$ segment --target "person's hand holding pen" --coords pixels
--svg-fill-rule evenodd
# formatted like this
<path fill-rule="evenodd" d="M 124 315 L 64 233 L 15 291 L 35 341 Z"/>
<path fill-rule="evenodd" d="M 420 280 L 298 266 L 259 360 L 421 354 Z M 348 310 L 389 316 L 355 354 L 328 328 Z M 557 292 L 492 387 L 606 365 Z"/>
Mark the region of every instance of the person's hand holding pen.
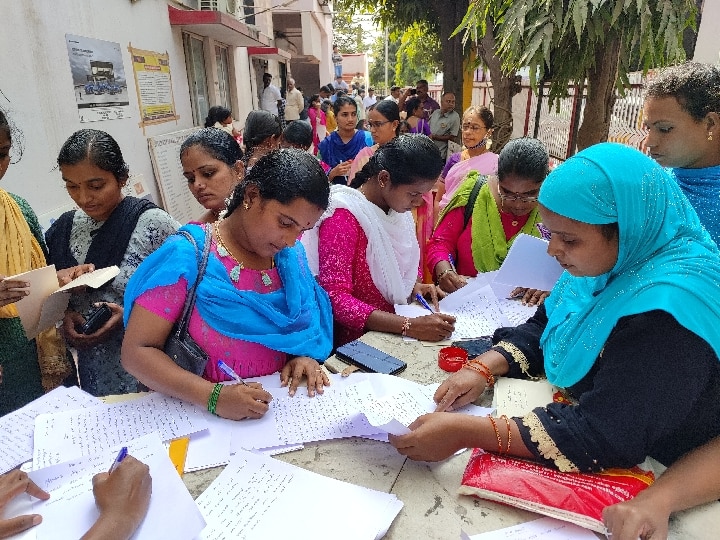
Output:
<path fill-rule="evenodd" d="M 147 465 L 127 454 L 127 448 L 123 447 L 110 468 L 110 472 L 97 474 L 93 478 L 93 492 L 100 515 L 93 527 L 83 536 L 82 540 L 108 539 L 115 540 L 125 540 L 132 536 L 146 515 L 149 507 L 152 489 L 152 479 Z"/>
<path fill-rule="evenodd" d="M 415 299 L 419 299 L 421 303 L 431 314 L 425 316 L 415 317 L 409 320 L 410 325 L 406 333 L 407 336 L 417 339 L 427 341 L 440 341 L 449 338 L 454 330 L 455 317 L 437 312 L 429 304 L 422 296 L 421 292 L 426 287 L 435 287 L 432 285 L 416 284 L 414 291 Z M 436 296 L 435 305 L 437 309 L 439 307 Z"/>
<path fill-rule="evenodd" d="M 218 359 L 217 366 L 228 378 L 241 384 L 224 385 L 218 396 L 215 411 L 217 415 L 227 419 L 239 420 L 249 418 L 261 418 L 268 410 L 272 395 L 265 391 L 260 383 L 246 383 L 230 366 Z"/>

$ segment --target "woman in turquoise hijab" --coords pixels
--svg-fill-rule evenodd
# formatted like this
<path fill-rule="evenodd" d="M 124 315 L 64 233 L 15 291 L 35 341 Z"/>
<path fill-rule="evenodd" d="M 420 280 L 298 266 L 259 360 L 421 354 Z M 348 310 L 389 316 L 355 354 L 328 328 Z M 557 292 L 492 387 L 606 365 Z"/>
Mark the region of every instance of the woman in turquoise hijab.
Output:
<path fill-rule="evenodd" d="M 634 466 L 650 456 L 667 465 L 720 433 L 720 305 L 720 253 L 678 186 L 657 163 L 632 148 L 607 142 L 584 150 L 553 171 L 544 182 L 538 199 L 543 223 L 552 233 L 548 251 L 566 269 L 546 301 L 529 321 L 517 327 L 497 329 L 493 338 L 494 347 L 444 382 L 435 394 L 438 412 L 420 417 L 411 427 L 412 433 L 390 439 L 401 453 L 420 460 L 440 460 L 462 447 L 476 447 L 536 460 L 564 471 L 597 471 L 608 468 Z M 524 417 L 497 420 L 441 413 L 473 401 L 499 376 L 527 377 L 544 375 L 555 385 L 565 389 L 572 404 L 555 402 L 528 412 Z"/>

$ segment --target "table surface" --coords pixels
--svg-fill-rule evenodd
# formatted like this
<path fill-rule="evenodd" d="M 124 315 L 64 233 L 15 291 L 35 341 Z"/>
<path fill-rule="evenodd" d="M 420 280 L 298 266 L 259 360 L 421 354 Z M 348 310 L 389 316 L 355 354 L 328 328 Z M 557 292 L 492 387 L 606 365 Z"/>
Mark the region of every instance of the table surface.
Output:
<path fill-rule="evenodd" d="M 457 494 L 463 471 L 470 455 L 468 451 L 437 464 L 412 461 L 401 455 L 389 444 L 361 438 L 345 439 L 306 443 L 304 449 L 276 456 L 280 460 L 329 477 L 396 495 L 405 505 L 384 538 L 394 540 L 417 539 L 459 539 L 462 530 L 471 535 L 503 528 L 542 517 L 537 514 L 492 502 Z M 400 336 L 371 332 L 361 338 L 367 343 L 405 361 L 409 366 L 400 376 L 424 384 L 441 382 L 448 375 L 437 367 L 437 354 L 439 347 L 425 346 L 418 342 L 404 342 Z M 720 503 L 717 502 L 678 514 L 671 519 L 670 538 L 680 540 L 704 540 L 715 537 L 711 531 L 720 529 Z M 204 491 L 220 472 L 222 467 L 184 474 L 184 481 L 194 498 Z M 343 508 L 342 501 L 325 501 L 324 506 L 329 511 L 353 511 Z M 489 406 L 491 397 L 487 391 L 478 404 Z M 334 366 L 344 366 L 340 360 L 331 357 L 327 363 Z"/>

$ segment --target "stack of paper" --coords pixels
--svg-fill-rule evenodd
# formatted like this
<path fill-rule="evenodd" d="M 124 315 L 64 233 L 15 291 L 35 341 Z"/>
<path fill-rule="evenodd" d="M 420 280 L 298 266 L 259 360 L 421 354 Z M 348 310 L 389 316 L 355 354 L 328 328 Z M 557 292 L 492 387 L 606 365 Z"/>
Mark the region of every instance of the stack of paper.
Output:
<path fill-rule="evenodd" d="M 321 538 L 341 538 L 345 540 L 372 540 L 383 536 L 403 506 L 396 496 L 328 478 L 277 460 L 241 450 L 233 458 L 229 465 L 196 501 L 207 523 L 200 537 L 204 540 L 239 539 L 248 540 L 265 540 L 273 538 L 292 538 L 296 540 L 315 540 Z M 347 511 L 329 511 L 324 504 L 329 501 L 341 501 Z"/>

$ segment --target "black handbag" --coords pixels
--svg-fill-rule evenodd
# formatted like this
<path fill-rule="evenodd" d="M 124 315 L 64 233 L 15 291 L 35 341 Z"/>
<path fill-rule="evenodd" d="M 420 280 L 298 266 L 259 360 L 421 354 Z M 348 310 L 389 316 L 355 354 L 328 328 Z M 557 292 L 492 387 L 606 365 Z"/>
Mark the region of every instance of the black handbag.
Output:
<path fill-rule="evenodd" d="M 198 277 L 187 295 L 180 320 L 176 322 L 164 346 L 164 352 L 169 356 L 171 360 L 184 369 L 197 375 L 202 376 L 209 358 L 189 334 L 188 329 L 190 316 L 195 303 L 196 289 L 204 274 L 207 264 L 211 243 L 211 231 L 206 227 L 206 239 L 198 269 Z M 191 235 L 184 231 L 177 232 L 190 240 L 198 252 L 197 245 Z"/>

